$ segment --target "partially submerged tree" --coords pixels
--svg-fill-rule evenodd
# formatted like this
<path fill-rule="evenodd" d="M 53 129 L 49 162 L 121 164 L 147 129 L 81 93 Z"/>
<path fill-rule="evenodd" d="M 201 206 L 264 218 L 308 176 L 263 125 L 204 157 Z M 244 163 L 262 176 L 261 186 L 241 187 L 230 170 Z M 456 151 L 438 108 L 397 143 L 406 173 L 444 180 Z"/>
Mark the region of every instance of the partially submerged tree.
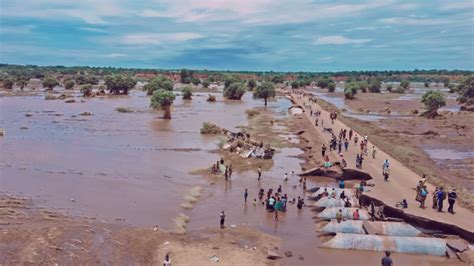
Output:
<path fill-rule="evenodd" d="M 332 80 L 328 78 L 330 77 L 325 76 L 324 77 L 318 80 L 317 82 L 317 86 L 324 89 L 325 88 L 326 88 L 331 81 Z"/>
<path fill-rule="evenodd" d="M 64 86 L 66 90 L 72 89 L 73 88 L 75 84 L 74 80 L 70 79 L 68 81 L 67 79 L 64 83 Z"/>
<path fill-rule="evenodd" d="M 430 90 L 429 89 L 422 97 L 421 101 L 425 106 L 427 110 L 424 114 L 428 117 L 433 117 L 437 115 L 437 110 L 441 107 L 445 106 L 446 102 L 444 96 L 440 91 Z"/>
<path fill-rule="evenodd" d="M 357 83 L 352 82 L 348 82 L 350 83 L 346 83 L 344 87 L 344 94 L 346 99 L 354 99 L 355 96 L 359 88 Z"/>
<path fill-rule="evenodd" d="M 445 87 L 448 87 L 450 83 L 450 79 L 446 77 L 443 79 L 443 83 Z"/>
<path fill-rule="evenodd" d="M 187 85 L 189 86 L 185 86 L 182 90 L 182 96 L 184 100 L 191 100 L 192 98 L 192 90 L 191 86 Z"/>
<path fill-rule="evenodd" d="M 7 77 L 9 78 L 5 78 L 3 81 L 3 85 L 5 88 L 6 89 L 12 89 L 14 84 L 13 80 L 11 79 L 13 78 Z"/>
<path fill-rule="evenodd" d="M 427 88 L 429 88 L 429 82 L 425 81 L 424 83 L 424 87 Z"/>
<path fill-rule="evenodd" d="M 246 91 L 245 85 L 241 82 L 236 82 L 232 83 L 227 87 L 224 88 L 224 97 L 228 99 L 235 100 L 240 100 L 245 93 Z"/>
<path fill-rule="evenodd" d="M 170 109 L 172 104 L 176 97 L 174 93 L 171 91 L 160 89 L 161 90 L 154 91 L 154 92 L 151 98 L 150 107 L 156 110 L 163 110 L 164 112 L 164 119 L 171 119 L 171 111 Z"/>
<path fill-rule="evenodd" d="M 236 83 L 241 83 L 242 81 L 240 77 L 236 75 L 227 74 L 223 76 L 224 84 L 225 88 L 229 87 L 231 84 Z"/>
<path fill-rule="evenodd" d="M 259 86 L 257 86 L 253 94 L 254 98 L 264 99 L 265 105 L 266 107 L 267 105 L 267 99 L 271 97 L 275 97 L 276 93 L 273 83 L 266 81 L 262 82 Z"/>
<path fill-rule="evenodd" d="M 407 90 L 409 88 L 410 84 L 408 80 L 403 80 L 402 82 L 401 80 L 400 87 L 401 87 L 405 90 Z"/>
<path fill-rule="evenodd" d="M 17 77 L 16 80 L 17 85 L 19 86 L 22 91 L 26 85 L 27 87 L 29 80 L 29 78 L 25 76 L 19 76 L 21 77 Z"/>
<path fill-rule="evenodd" d="M 88 97 L 91 96 L 92 92 L 92 85 L 90 84 L 84 84 L 82 85 L 80 90 L 84 97 Z"/>
<path fill-rule="evenodd" d="M 255 80 L 252 79 L 248 80 L 247 85 L 247 86 L 249 89 L 249 90 L 253 91 L 256 86 L 257 86 L 257 82 Z"/>
<path fill-rule="evenodd" d="M 459 102 L 467 105 L 471 105 L 474 104 L 474 75 L 470 75 L 468 76 L 463 78 L 460 83 L 456 88 L 456 90 L 459 94 L 460 95 L 457 100 Z"/>
<path fill-rule="evenodd" d="M 291 86 L 294 90 L 295 89 L 299 88 L 300 84 L 297 80 L 295 80 L 291 82 Z"/>
<path fill-rule="evenodd" d="M 204 88 L 208 88 L 210 84 L 210 83 L 209 79 L 204 79 L 202 83 L 201 83 Z"/>
<path fill-rule="evenodd" d="M 375 78 L 374 78 L 370 80 L 369 87 L 369 91 L 373 93 L 380 93 L 381 91 L 382 83 L 379 79 Z"/>
<path fill-rule="evenodd" d="M 157 90 L 164 89 L 162 90 L 172 91 L 174 86 L 172 81 L 171 80 L 167 78 L 162 76 L 159 76 L 152 79 L 146 84 L 143 86 L 143 90 L 147 92 L 147 95 L 151 95 Z"/>
<path fill-rule="evenodd" d="M 129 76 L 117 75 L 110 75 L 105 77 L 105 84 L 110 92 L 110 93 L 117 94 L 128 94 L 129 90 L 135 87 L 136 83 L 136 82 L 133 78 Z"/>
<path fill-rule="evenodd" d="M 52 90 L 54 87 L 59 85 L 59 83 L 56 78 L 55 78 L 51 76 L 48 76 L 44 78 L 42 83 L 43 87 L 47 88 L 48 90 Z"/>
<path fill-rule="evenodd" d="M 329 92 L 334 92 L 336 88 L 336 84 L 334 82 L 330 82 L 327 84 L 327 88 Z"/>

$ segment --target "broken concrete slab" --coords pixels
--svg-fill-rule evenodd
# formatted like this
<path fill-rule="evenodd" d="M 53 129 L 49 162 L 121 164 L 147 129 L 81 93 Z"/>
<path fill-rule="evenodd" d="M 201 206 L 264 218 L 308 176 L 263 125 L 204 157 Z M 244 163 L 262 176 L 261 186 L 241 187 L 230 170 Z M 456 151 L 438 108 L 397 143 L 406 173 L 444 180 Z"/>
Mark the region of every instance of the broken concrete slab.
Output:
<path fill-rule="evenodd" d="M 448 239 L 447 242 L 447 246 L 454 250 L 454 251 L 458 252 L 462 252 L 468 249 L 469 248 L 467 243 L 464 240 L 460 239 Z"/>
<path fill-rule="evenodd" d="M 268 250 L 267 253 L 267 259 L 274 260 L 281 259 L 282 257 L 275 252 L 270 250 Z"/>

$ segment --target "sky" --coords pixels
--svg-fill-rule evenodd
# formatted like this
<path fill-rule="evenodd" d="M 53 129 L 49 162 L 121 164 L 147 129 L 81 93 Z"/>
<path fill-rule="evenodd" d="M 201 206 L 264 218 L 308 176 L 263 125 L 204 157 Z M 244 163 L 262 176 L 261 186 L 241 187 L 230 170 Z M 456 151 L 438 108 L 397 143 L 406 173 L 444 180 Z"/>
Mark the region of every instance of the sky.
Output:
<path fill-rule="evenodd" d="M 457 69 L 474 70 L 474 0 L 425 0 L 413 1 L 391 0 L 338 1 L 316 0 L 82 0 L 0 0 L 0 62 L 14 64 L 103 66 L 176 69 L 183 68 L 225 70 L 274 71 L 322 71 L 369 70 Z"/>

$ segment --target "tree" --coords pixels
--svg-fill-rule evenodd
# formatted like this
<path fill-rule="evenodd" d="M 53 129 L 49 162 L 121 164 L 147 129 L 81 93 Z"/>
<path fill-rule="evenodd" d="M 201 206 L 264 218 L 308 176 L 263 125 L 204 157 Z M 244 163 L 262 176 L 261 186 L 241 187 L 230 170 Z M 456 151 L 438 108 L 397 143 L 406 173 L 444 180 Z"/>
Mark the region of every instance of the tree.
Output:
<path fill-rule="evenodd" d="M 94 76 L 88 75 L 76 75 L 75 78 L 76 84 L 80 85 L 87 84 L 97 85 L 99 82 L 98 78 Z"/>
<path fill-rule="evenodd" d="M 266 107 L 267 105 L 267 99 L 270 97 L 275 97 L 276 93 L 273 83 L 266 81 L 262 82 L 259 86 L 257 86 L 253 94 L 254 98 L 257 98 L 264 99 L 265 105 Z"/>
<path fill-rule="evenodd" d="M 458 97 L 457 101 L 465 104 L 470 105 L 474 104 L 474 75 L 469 75 L 461 80 L 460 84 L 456 87 L 456 89 L 460 96 Z"/>
<path fill-rule="evenodd" d="M 84 97 L 88 97 L 91 96 L 92 90 L 92 85 L 90 84 L 84 84 L 82 85 L 80 90 Z"/>
<path fill-rule="evenodd" d="M 201 83 L 200 79 L 195 77 L 191 77 L 191 80 L 192 84 L 196 85 L 196 86 L 200 84 Z"/>
<path fill-rule="evenodd" d="M 163 110 L 164 112 L 164 119 L 171 119 L 171 112 L 170 108 L 172 104 L 176 97 L 172 91 L 165 90 L 161 89 L 155 91 L 154 92 L 151 98 L 150 107 L 156 110 Z"/>
<path fill-rule="evenodd" d="M 446 105 L 446 102 L 444 96 L 440 91 L 430 90 L 429 89 L 422 97 L 421 101 L 425 106 L 427 110 L 425 114 L 429 117 L 433 117 L 437 115 L 437 110 L 441 107 Z"/>
<path fill-rule="evenodd" d="M 450 83 L 450 82 L 449 78 L 445 77 L 443 80 L 443 83 L 445 87 L 448 87 Z"/>
<path fill-rule="evenodd" d="M 298 81 L 295 80 L 291 82 L 291 86 L 294 90 L 295 89 L 299 88 L 300 84 Z"/>
<path fill-rule="evenodd" d="M 254 89 L 257 85 L 256 81 L 252 79 L 250 79 L 249 81 L 248 79 L 247 85 L 249 89 L 250 90 L 254 90 Z"/>
<path fill-rule="evenodd" d="M 192 80 L 194 72 L 191 70 L 183 69 L 180 71 L 180 75 L 181 83 L 188 84 L 192 82 Z"/>
<path fill-rule="evenodd" d="M 371 79 L 369 86 L 369 91 L 373 93 L 380 93 L 381 91 L 382 82 L 379 79 L 375 78 L 373 79 Z"/>
<path fill-rule="evenodd" d="M 327 84 L 327 88 L 329 92 L 334 92 L 336 88 L 336 84 L 334 82 L 330 82 Z"/>
<path fill-rule="evenodd" d="M 169 79 L 165 77 L 161 76 L 159 76 L 150 80 L 147 84 L 143 86 L 143 91 L 147 91 L 147 95 L 153 95 L 154 91 L 161 89 L 169 91 L 172 91 L 174 86 L 173 82 Z"/>
<path fill-rule="evenodd" d="M 25 76 L 19 76 L 21 77 L 17 77 L 16 81 L 18 85 L 19 85 L 21 90 L 23 90 L 26 85 L 27 87 L 29 80 L 29 78 Z"/>
<path fill-rule="evenodd" d="M 191 100 L 192 98 L 192 90 L 191 86 L 188 85 L 186 86 L 182 89 L 183 99 L 186 100 Z"/>
<path fill-rule="evenodd" d="M 344 87 L 344 94 L 346 99 L 353 99 L 355 96 L 359 88 L 358 84 L 357 84 L 353 82 L 348 82 L 350 83 L 346 83 Z"/>
<path fill-rule="evenodd" d="M 356 83 L 353 84 L 358 87 L 358 91 L 359 90 L 362 92 L 366 93 L 368 88 L 369 88 L 369 83 L 366 81 L 360 81 Z"/>
<path fill-rule="evenodd" d="M 234 75 L 226 74 L 223 79 L 224 80 L 224 84 L 225 88 L 229 87 L 232 83 L 240 83 L 241 81 L 240 77 L 236 75 Z"/>
<path fill-rule="evenodd" d="M 75 84 L 74 80 L 70 79 L 68 81 L 67 79 L 64 83 L 64 86 L 66 90 L 72 89 L 73 88 Z"/>
<path fill-rule="evenodd" d="M 208 88 L 210 84 L 210 80 L 208 79 L 204 79 L 206 80 L 203 80 L 202 84 L 204 88 Z"/>
<path fill-rule="evenodd" d="M 424 87 L 427 88 L 429 88 L 429 84 L 426 80 L 424 83 Z"/>
<path fill-rule="evenodd" d="M 393 88 L 392 84 L 388 84 L 386 88 L 387 91 L 391 93 Z"/>
<path fill-rule="evenodd" d="M 11 79 L 13 78 L 9 78 L 9 77 L 3 80 L 3 86 L 7 89 L 12 89 L 14 84 L 13 80 Z"/>
<path fill-rule="evenodd" d="M 55 78 L 51 76 L 44 77 L 42 85 L 50 90 L 52 90 L 55 86 L 59 85 L 59 83 L 56 78 Z"/>
<path fill-rule="evenodd" d="M 405 90 L 407 90 L 408 89 L 410 85 L 409 81 L 405 80 L 404 80 L 400 83 L 400 87 L 401 87 Z"/>
<path fill-rule="evenodd" d="M 136 83 L 136 82 L 132 77 L 119 75 L 110 75 L 105 77 L 105 84 L 110 92 L 114 94 L 128 94 L 129 90 L 135 87 Z"/>
<path fill-rule="evenodd" d="M 233 83 L 232 83 L 228 86 L 224 88 L 224 97 L 228 99 L 236 100 L 240 100 L 246 91 L 245 85 L 241 82 L 235 82 Z"/>
<path fill-rule="evenodd" d="M 317 86 L 324 89 L 325 88 L 326 88 L 331 81 L 329 78 L 330 77 L 325 76 L 324 77 L 318 80 L 317 82 Z"/>
<path fill-rule="evenodd" d="M 284 76 L 282 75 L 276 75 L 271 78 L 271 82 L 273 82 L 275 84 L 280 84 L 284 83 Z"/>

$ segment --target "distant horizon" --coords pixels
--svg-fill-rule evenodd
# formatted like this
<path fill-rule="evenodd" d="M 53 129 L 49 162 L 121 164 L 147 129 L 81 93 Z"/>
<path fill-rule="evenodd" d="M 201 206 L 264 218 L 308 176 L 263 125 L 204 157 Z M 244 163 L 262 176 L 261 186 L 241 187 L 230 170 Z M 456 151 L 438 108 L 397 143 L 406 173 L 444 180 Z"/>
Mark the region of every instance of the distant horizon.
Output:
<path fill-rule="evenodd" d="M 5 65 L 27 67 L 27 66 L 44 67 L 56 67 L 77 68 L 105 68 L 124 69 L 147 70 L 179 71 L 183 69 L 197 71 L 220 72 L 239 72 L 262 73 L 328 73 L 356 72 L 413 72 L 418 71 L 423 72 L 436 71 L 459 72 L 474 72 L 474 70 L 470 69 L 438 69 L 434 68 L 428 69 L 375 69 L 371 70 L 367 69 L 355 70 L 342 70 L 334 71 L 330 70 L 314 71 L 286 71 L 264 70 L 240 69 L 236 70 L 228 69 L 206 69 L 202 68 L 200 69 L 184 67 L 180 68 L 146 67 L 133 67 L 119 66 L 103 65 L 105 66 L 97 65 L 52 65 L 30 64 L 24 64 L 8 63 L 0 62 L 0 65 Z"/>
<path fill-rule="evenodd" d="M 459 0 L 452 2 L 441 0 L 421 0 L 417 1 L 399 0 L 273 0 L 156 0 L 152 1 L 134 0 L 71 1 L 51 0 L 25 0 L 21 1 L 2 1 L 0 17 L 0 60 L 14 64 L 111 66 L 125 68 L 210 69 L 236 71 L 313 72 L 370 71 L 424 69 L 463 69 L 474 70 L 474 35 L 473 26 L 474 2 L 470 0 Z"/>

